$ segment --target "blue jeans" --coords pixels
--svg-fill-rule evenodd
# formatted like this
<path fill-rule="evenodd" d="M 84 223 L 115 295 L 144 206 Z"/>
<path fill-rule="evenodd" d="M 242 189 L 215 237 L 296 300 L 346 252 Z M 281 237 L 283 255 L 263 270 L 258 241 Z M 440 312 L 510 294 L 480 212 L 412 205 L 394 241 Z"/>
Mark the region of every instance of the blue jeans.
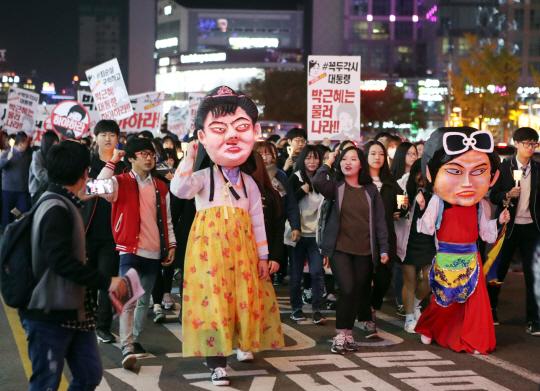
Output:
<path fill-rule="evenodd" d="M 2 228 L 6 228 L 8 224 L 14 221 L 14 215 L 11 214 L 11 210 L 16 207 L 22 214 L 30 210 L 31 207 L 30 202 L 30 197 L 28 192 L 21 192 L 2 190 Z"/>
<path fill-rule="evenodd" d="M 290 279 L 289 283 L 290 289 L 290 299 L 293 312 L 302 308 L 302 294 L 301 287 L 304 265 L 307 256 L 309 271 L 312 278 L 312 308 L 313 312 L 323 310 L 324 278 L 323 257 L 317 246 L 315 237 L 301 237 L 289 255 L 290 263 Z"/>
<path fill-rule="evenodd" d="M 57 323 L 37 321 L 23 319 L 22 324 L 26 332 L 28 344 L 28 352 L 32 365 L 32 375 L 30 379 L 30 391 L 57 390 L 61 381 L 65 358 L 73 376 L 68 391 L 94 391 L 102 379 L 103 371 L 95 332 L 82 331 L 63 327 Z"/>
<path fill-rule="evenodd" d="M 402 292 L 404 284 L 403 276 L 401 267 L 401 263 L 400 261 L 396 261 L 393 268 L 393 281 L 396 298 L 397 305 L 403 305 L 402 294 Z"/>
<path fill-rule="evenodd" d="M 137 301 L 137 302 L 125 307 L 120 317 L 120 338 L 123 353 L 129 352 L 133 352 L 133 343 L 138 341 L 139 334 L 143 329 L 144 321 L 147 315 L 149 307 L 149 301 L 156 278 L 157 273 L 161 270 L 161 264 L 160 260 L 146 258 L 132 254 L 122 254 L 120 257 L 119 276 L 123 277 L 131 267 L 136 270 L 140 279 L 141 285 L 145 292 Z"/>

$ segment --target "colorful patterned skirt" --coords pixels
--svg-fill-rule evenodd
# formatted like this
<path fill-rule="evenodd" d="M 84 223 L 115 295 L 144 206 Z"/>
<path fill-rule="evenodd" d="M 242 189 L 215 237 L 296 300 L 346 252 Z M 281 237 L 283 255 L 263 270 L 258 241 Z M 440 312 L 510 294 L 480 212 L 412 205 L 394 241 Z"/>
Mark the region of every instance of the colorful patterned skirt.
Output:
<path fill-rule="evenodd" d="M 433 261 L 432 267 L 430 271 L 430 286 L 436 297 L 437 303 L 445 307 L 455 302 L 459 303 L 463 303 L 472 295 L 476 288 L 480 274 L 480 270 L 476 243 L 464 244 L 458 244 L 439 242 L 439 249 Z"/>
<path fill-rule="evenodd" d="M 260 280 L 258 276 L 258 255 L 250 217 L 247 211 L 236 207 L 234 214 L 228 206 L 228 219 L 224 219 L 224 207 L 215 207 L 197 212 L 188 241 L 185 259 L 182 318 L 183 332 L 183 356 L 231 356 L 233 348 L 254 352 L 285 347 L 278 305 L 271 280 Z"/>

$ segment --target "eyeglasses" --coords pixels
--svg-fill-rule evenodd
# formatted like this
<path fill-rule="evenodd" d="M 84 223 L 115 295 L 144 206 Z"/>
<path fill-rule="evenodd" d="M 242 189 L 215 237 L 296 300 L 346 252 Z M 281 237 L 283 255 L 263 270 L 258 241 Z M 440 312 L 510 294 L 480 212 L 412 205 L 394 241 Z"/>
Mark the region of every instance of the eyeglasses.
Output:
<path fill-rule="evenodd" d="M 536 149 L 540 144 L 540 143 L 534 142 L 521 142 L 521 143 L 525 148 L 529 148 Z"/>
<path fill-rule="evenodd" d="M 298 143 L 299 144 L 306 144 L 307 140 L 306 140 L 302 138 L 296 138 L 291 141 Z"/>
<path fill-rule="evenodd" d="M 407 156 L 412 157 L 418 157 L 418 154 L 413 152 L 409 152 L 408 151 Z"/>
<path fill-rule="evenodd" d="M 151 158 L 155 158 L 156 154 L 152 152 L 142 151 L 138 152 L 136 152 L 135 155 L 142 155 L 140 156 L 144 159 L 147 159 L 149 155 Z"/>

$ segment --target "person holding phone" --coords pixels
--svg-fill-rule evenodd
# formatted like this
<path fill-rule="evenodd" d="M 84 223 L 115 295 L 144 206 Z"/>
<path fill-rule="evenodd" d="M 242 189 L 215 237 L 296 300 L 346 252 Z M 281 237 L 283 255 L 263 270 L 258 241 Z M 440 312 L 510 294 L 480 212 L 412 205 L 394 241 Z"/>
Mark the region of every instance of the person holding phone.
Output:
<path fill-rule="evenodd" d="M 83 221 L 85 226 L 88 260 L 89 265 L 95 268 L 108 277 L 114 277 L 118 276 L 120 256 L 116 248 L 111 225 L 111 204 L 101 197 L 91 197 L 84 204 L 82 211 Z M 112 159 L 120 132 L 118 124 L 113 120 L 101 120 L 95 125 L 94 132 L 97 142 L 97 152 L 91 155 L 89 174 L 89 179 L 96 179 L 107 163 Z M 98 303 L 96 315 L 97 320 L 96 327 L 96 333 L 99 340 L 105 343 L 116 343 L 116 338 L 110 331 L 113 315 L 110 299 L 107 290 L 95 290 L 93 294 L 94 303 Z M 114 168 L 114 175 L 121 175 L 128 167 L 123 161 L 119 161 Z"/>
<path fill-rule="evenodd" d="M 168 266 L 174 261 L 176 245 L 170 206 L 170 195 L 166 184 L 155 177 L 155 150 L 151 141 L 145 138 L 135 138 L 127 142 L 125 151 L 115 150 L 111 159 L 99 175 L 97 179 L 113 179 L 114 193 L 100 196 L 112 203 L 112 212 L 111 217 L 116 250 L 120 251 L 120 276 L 124 276 L 130 268 L 136 269 L 145 292 L 137 301 L 136 308 L 134 303 L 124 308 L 120 318 L 120 335 L 123 357 L 122 362 L 124 369 L 132 369 L 138 357 L 144 357 L 148 354 L 138 341 L 149 307 L 149 300 L 157 275 L 161 270 L 161 265 Z M 116 166 L 125 155 L 132 169 L 129 173 L 113 176 Z"/>

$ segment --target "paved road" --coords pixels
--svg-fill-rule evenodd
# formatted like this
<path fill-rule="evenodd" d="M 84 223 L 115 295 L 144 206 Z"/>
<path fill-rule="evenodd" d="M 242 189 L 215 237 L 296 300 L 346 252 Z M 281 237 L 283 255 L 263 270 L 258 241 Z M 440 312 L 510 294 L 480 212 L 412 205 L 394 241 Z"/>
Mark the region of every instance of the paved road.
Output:
<path fill-rule="evenodd" d="M 151 354 L 150 358 L 141 359 L 133 372 L 121 369 L 121 355 L 118 345 L 100 344 L 105 373 L 98 391 L 199 390 L 222 390 L 268 391 L 272 390 L 351 391 L 369 390 L 384 391 L 404 390 L 439 391 L 446 390 L 537 391 L 540 383 L 540 337 L 532 337 L 525 333 L 523 274 L 510 272 L 501 296 L 499 314 L 501 325 L 496 327 L 497 350 L 488 356 L 480 356 L 457 353 L 436 345 L 425 346 L 420 343 L 419 335 L 403 332 L 403 319 L 396 315 L 392 297 L 385 303 L 378 319 L 378 326 L 382 338 L 374 339 L 356 338 L 363 344 L 361 351 L 340 356 L 331 354 L 329 341 L 334 336 L 335 314 L 331 310 L 325 314 L 329 320 L 326 326 L 317 326 L 307 322 L 293 322 L 289 317 L 290 312 L 287 287 L 278 287 L 277 292 L 286 340 L 286 349 L 256 354 L 254 363 L 240 363 L 234 358 L 229 359 L 231 383 L 230 388 L 214 387 L 209 380 L 209 372 L 201 358 L 182 358 L 181 326 L 175 321 L 176 316 L 171 310 L 167 324 L 158 325 L 148 320 L 141 342 Z M 0 390 L 15 391 L 27 389 L 28 362 L 24 335 L 15 312 L 0 305 Z M 63 381 L 61 390 L 67 390 L 67 382 Z M 112 330 L 117 333 L 118 325 L 116 320 Z M 66 379 L 71 377 L 66 369 Z"/>

